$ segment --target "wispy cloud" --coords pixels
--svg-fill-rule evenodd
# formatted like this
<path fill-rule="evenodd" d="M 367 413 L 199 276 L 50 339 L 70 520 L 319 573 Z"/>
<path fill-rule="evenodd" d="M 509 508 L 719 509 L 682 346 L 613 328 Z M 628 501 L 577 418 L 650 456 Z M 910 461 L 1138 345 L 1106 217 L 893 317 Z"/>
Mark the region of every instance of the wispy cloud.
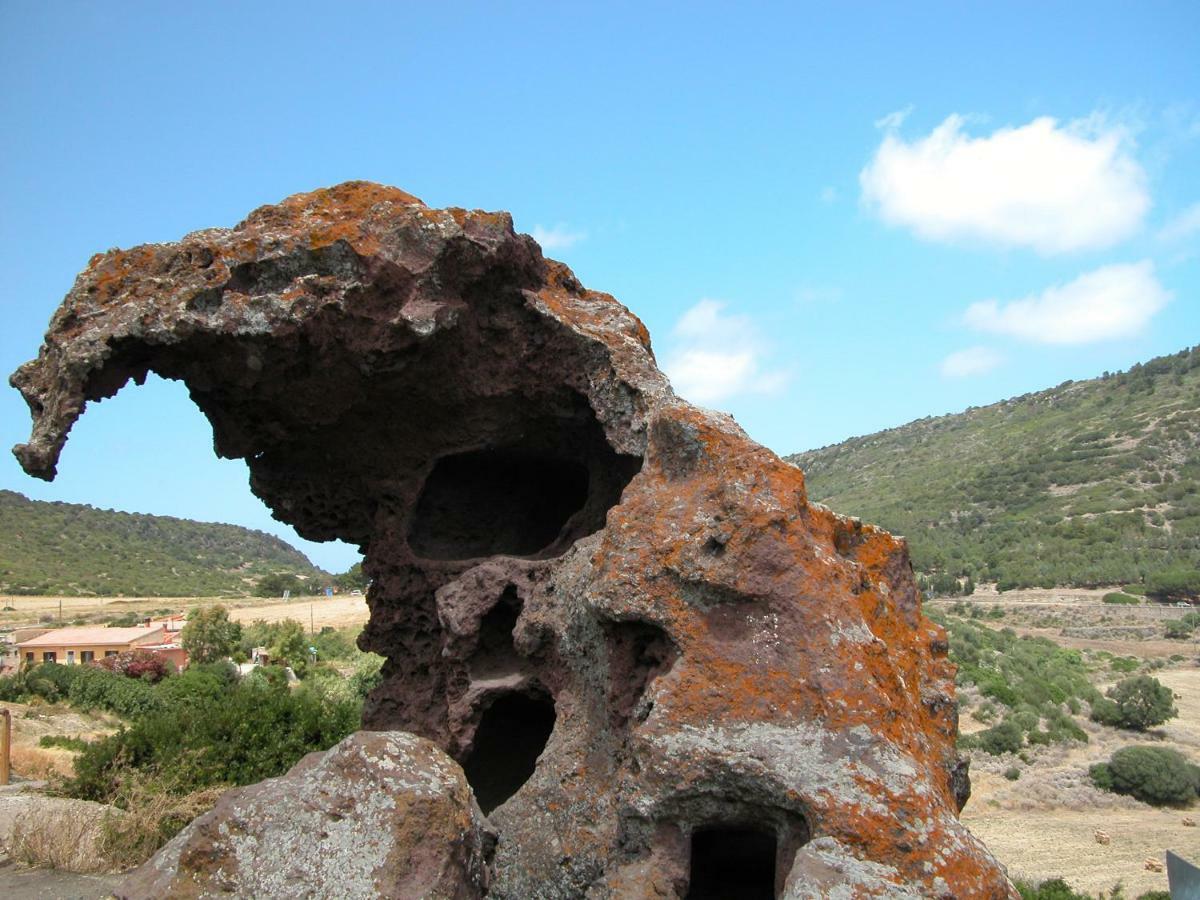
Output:
<path fill-rule="evenodd" d="M 965 117 L 951 114 L 927 136 L 909 142 L 895 131 L 904 118 L 894 114 L 876 123 L 887 131 L 871 162 L 859 174 L 864 202 L 889 224 L 910 228 L 921 238 L 934 241 L 979 241 L 1006 246 L 1025 246 L 1047 255 L 1110 246 L 1137 231 L 1150 205 L 1145 172 L 1132 154 L 1133 143 L 1128 130 L 1096 116 L 1062 125 L 1047 116 L 1016 128 L 1002 128 L 983 138 L 965 134 Z"/>
<path fill-rule="evenodd" d="M 538 224 L 532 229 L 531 235 L 544 250 L 560 250 L 569 248 L 586 239 L 586 232 L 572 229 L 563 223 L 559 223 L 548 228 Z"/>
<path fill-rule="evenodd" d="M 1141 331 L 1153 316 L 1167 304 L 1171 294 L 1158 282 L 1152 261 L 1145 260 L 1138 263 L 1109 265 L 1084 274 L 1066 284 L 1049 288 L 1036 295 L 1005 303 L 987 300 L 972 304 L 964 315 L 967 325 L 979 331 L 1007 335 L 1034 342 L 1052 344 L 1079 344 L 1130 337 Z"/>
<path fill-rule="evenodd" d="M 1171 219 L 1159 230 L 1158 236 L 1161 240 L 1172 243 L 1179 242 L 1200 234 L 1200 202 L 1193 204 Z"/>
<path fill-rule="evenodd" d="M 981 346 L 974 346 L 948 354 L 939 365 L 942 376 L 957 378 L 973 376 L 985 374 L 993 370 L 1003 362 L 1003 356 L 998 352 L 990 348 Z"/>
<path fill-rule="evenodd" d="M 833 205 L 838 199 L 838 191 L 834 186 L 828 185 L 821 189 L 818 196 L 820 201 L 826 205 Z"/>
<path fill-rule="evenodd" d="M 886 131 L 893 131 L 899 129 L 912 112 L 914 107 L 911 103 L 902 109 L 891 112 L 880 118 L 874 121 L 874 126 L 878 129 Z"/>
<path fill-rule="evenodd" d="M 725 313 L 725 303 L 704 298 L 686 311 L 673 328 L 663 367 L 680 395 L 700 404 L 717 404 L 739 395 L 773 393 L 783 388 L 787 380 L 786 372 L 768 367 L 770 349 L 749 316 Z"/>

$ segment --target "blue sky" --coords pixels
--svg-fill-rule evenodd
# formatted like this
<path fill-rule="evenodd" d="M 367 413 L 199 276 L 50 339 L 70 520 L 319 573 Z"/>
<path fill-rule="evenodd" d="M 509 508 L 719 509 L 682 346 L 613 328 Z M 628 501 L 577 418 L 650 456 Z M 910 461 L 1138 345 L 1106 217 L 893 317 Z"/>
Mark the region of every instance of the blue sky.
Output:
<path fill-rule="evenodd" d="M 660 360 L 683 395 L 733 413 L 752 436 L 783 454 L 1116 369 L 1200 342 L 1200 5 L 1194 3 L 694 4 L 372 3 L 41 4 L 0 0 L 0 367 L 7 373 L 35 354 L 49 317 L 90 255 L 102 249 L 175 239 L 196 228 L 236 224 L 252 207 L 355 177 L 398 185 L 432 204 L 507 210 L 589 286 L 613 293 L 647 322 Z M 0 486 L 40 498 L 250 525 L 282 534 L 328 568 L 343 569 L 357 557 L 350 548 L 302 543 L 249 493 L 244 463 L 215 459 L 207 425 L 178 385 L 153 382 L 91 407 L 72 434 L 54 485 L 26 478 L 11 457 L 0 458 Z M 0 445 L 25 440 L 29 416 L 17 392 L 0 389 Z"/>

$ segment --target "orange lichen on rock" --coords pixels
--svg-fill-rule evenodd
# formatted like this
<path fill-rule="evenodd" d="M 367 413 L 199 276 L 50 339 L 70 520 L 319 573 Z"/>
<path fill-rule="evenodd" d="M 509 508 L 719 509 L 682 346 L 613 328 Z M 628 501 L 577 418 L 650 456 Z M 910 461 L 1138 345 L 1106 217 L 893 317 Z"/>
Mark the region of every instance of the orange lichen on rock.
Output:
<path fill-rule="evenodd" d="M 371 617 L 360 644 L 389 658 L 364 713 L 366 728 L 420 734 L 458 762 L 498 844 L 484 847 L 460 796 L 439 814 L 476 836 L 455 896 L 496 898 L 675 896 L 704 892 L 706 847 L 741 846 L 748 879 L 772 885 L 775 896 L 1014 897 L 1003 870 L 956 818 L 970 786 L 954 747 L 957 731 L 954 677 L 943 631 L 924 618 L 904 541 L 808 501 L 803 473 L 748 438 L 731 418 L 686 404 L 657 369 L 645 325 L 612 296 L 588 290 L 499 212 L 432 209 L 398 189 L 353 181 L 255 210 L 238 226 L 94 258 L 57 312 L 41 354 L 12 376 L 34 415 L 33 438 L 15 451 L 28 473 L 51 478 L 68 430 L 87 404 L 152 371 L 182 380 L 211 422 L 218 453 L 247 460 L 253 491 L 308 539 L 344 539 L 364 548 Z M 170 893 L 207 839 L 200 835 L 155 864 L 154 884 Z M 417 781 L 395 789 L 400 806 L 422 791 Z M 410 820 L 395 833 L 410 848 L 419 831 Z"/>

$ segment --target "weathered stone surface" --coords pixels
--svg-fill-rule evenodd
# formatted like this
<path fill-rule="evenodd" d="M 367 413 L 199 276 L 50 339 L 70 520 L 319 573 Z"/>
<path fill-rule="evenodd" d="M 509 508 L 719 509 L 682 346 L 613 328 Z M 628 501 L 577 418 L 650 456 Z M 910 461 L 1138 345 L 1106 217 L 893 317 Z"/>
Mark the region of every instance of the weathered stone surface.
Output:
<path fill-rule="evenodd" d="M 802 472 L 750 441 L 731 419 L 677 399 L 655 364 L 646 329 L 612 297 L 586 289 L 500 213 L 433 209 L 395 189 L 354 182 L 259 209 L 238 227 L 94 257 L 56 314 L 39 357 L 12 377 L 34 412 L 33 438 L 15 451 L 29 473 L 52 478 L 61 445 L 86 401 L 106 397 L 148 371 L 183 380 L 213 425 L 217 453 L 248 460 L 253 490 L 307 538 L 341 538 L 363 546 L 372 614 L 362 645 L 388 656 L 384 682 L 367 703 L 366 728 L 407 730 L 429 738 L 460 761 L 500 839 L 491 865 L 493 898 L 699 896 L 726 872 L 765 883 L 764 896 L 910 892 L 959 897 L 1013 896 L 1002 869 L 956 819 L 969 785 L 955 755 L 956 710 L 945 634 L 923 617 L 904 542 L 807 501 Z"/>
<path fill-rule="evenodd" d="M 460 768 L 432 743 L 403 732 L 358 732 L 324 753 L 309 753 L 287 775 L 225 793 L 214 809 L 192 822 L 152 859 L 130 875 L 115 892 L 119 898 L 191 898 L 229 896 L 264 898 L 433 898 L 459 900 L 483 897 L 487 884 L 486 856 L 495 844 Z"/>

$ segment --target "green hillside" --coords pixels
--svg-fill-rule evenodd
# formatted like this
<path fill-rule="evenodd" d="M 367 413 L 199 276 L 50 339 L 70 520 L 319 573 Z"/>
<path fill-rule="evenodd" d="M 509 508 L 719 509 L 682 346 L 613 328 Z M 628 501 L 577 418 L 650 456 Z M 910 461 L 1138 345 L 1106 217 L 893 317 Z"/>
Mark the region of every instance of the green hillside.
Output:
<path fill-rule="evenodd" d="M 1130 371 L 1077 382 L 954 415 L 922 419 L 897 428 L 787 457 L 807 473 L 810 498 L 908 537 L 917 571 L 999 582 L 1002 587 L 1090 585 L 1136 582 L 1169 570 L 1200 568 L 1200 346 L 1137 366 Z"/>
<path fill-rule="evenodd" d="M 18 493 L 0 490 L 0 594 L 84 594 L 142 596 L 213 596 L 225 593 L 250 593 L 257 578 L 272 572 L 288 572 L 303 576 L 323 575 L 304 555 L 277 537 L 233 525 L 203 523 L 168 517 L 99 510 L 85 505 L 32 501 Z"/>

